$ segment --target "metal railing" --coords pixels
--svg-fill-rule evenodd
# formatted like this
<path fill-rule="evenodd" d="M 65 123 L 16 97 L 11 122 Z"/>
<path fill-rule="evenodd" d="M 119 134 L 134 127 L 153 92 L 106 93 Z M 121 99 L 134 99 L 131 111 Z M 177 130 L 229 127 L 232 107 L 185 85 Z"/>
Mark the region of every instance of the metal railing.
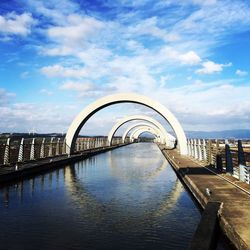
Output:
<path fill-rule="evenodd" d="M 66 154 L 66 146 L 64 137 L 48 137 L 44 138 L 38 137 L 36 138 L 23 138 L 15 139 L 11 138 L 1 139 L 0 142 L 0 165 L 11 165 L 45 158 L 58 156 Z M 82 152 L 88 150 L 100 148 L 109 147 L 107 137 L 79 137 L 76 141 L 75 148 L 75 152 Z M 117 145 L 122 144 L 122 137 L 114 137 L 112 140 L 112 145 Z"/>
<path fill-rule="evenodd" d="M 249 184 L 250 184 L 250 141 L 248 140 L 228 141 L 230 140 L 196 139 L 187 139 L 188 156 L 202 163 L 216 168 L 218 171 L 227 173 L 240 180 Z"/>

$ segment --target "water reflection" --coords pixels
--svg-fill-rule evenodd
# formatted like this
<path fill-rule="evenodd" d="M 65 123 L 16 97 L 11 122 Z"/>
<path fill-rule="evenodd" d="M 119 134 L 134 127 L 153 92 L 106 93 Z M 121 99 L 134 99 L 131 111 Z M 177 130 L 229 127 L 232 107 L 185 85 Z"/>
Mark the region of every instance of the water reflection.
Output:
<path fill-rule="evenodd" d="M 4 215 L 5 228 L 0 228 L 5 233 L 0 239 L 3 246 L 10 246 L 10 249 L 21 249 L 17 247 L 25 245 L 25 249 L 33 249 L 37 241 L 46 242 L 46 249 L 73 249 L 118 249 L 136 248 L 151 249 L 185 249 L 199 220 L 200 214 L 173 171 L 157 147 L 153 144 L 136 144 L 95 156 L 72 165 L 43 174 L 27 180 L 14 183 L 0 188 L 2 199 L 0 210 Z M 6 235 L 15 237 L 15 243 L 6 240 Z M 25 230 L 20 230 L 19 224 L 24 224 Z M 31 238 L 29 247 L 24 243 Z M 38 245 L 35 249 L 45 249 Z M 64 231 L 63 238 L 59 235 Z"/>

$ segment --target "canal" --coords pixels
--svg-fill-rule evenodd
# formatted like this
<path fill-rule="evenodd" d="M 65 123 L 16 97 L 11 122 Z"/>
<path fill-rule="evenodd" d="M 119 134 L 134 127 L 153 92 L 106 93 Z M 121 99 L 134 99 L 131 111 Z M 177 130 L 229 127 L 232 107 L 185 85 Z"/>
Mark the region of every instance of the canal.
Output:
<path fill-rule="evenodd" d="M 0 249 L 9 250 L 24 249 L 29 250 L 71 249 L 187 249 L 200 218 L 200 213 L 189 194 L 178 179 L 171 167 L 155 144 L 149 143 L 138 143 L 116 149 L 90 158 L 80 162 L 17 182 L 0 187 L 1 196 L 0 211 L 1 215 L 0 232 Z"/>

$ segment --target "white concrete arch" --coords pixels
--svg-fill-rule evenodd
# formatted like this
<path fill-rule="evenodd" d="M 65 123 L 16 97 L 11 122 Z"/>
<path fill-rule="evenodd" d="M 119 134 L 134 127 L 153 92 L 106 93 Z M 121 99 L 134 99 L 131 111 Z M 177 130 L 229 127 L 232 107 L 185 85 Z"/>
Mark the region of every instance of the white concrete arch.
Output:
<path fill-rule="evenodd" d="M 185 135 L 184 131 L 176 117 L 164 106 L 156 101 L 153 100 L 148 97 L 140 95 L 133 93 L 120 93 L 122 94 L 117 94 L 106 96 L 94 102 L 89 105 L 78 114 L 71 124 L 67 132 L 65 140 L 66 144 L 66 152 L 69 154 L 73 153 L 76 139 L 82 127 L 91 116 L 100 110 L 108 106 L 113 105 L 119 103 L 135 103 L 143 105 L 148 107 L 154 110 L 160 114 L 170 125 L 174 131 L 177 138 L 177 144 L 181 154 L 186 155 L 187 153 L 186 135 Z"/>
<path fill-rule="evenodd" d="M 161 141 L 159 142 L 163 143 L 164 141 L 164 133 L 163 135 L 162 131 L 158 130 L 160 129 L 158 128 L 153 124 L 147 123 L 138 123 L 134 124 L 129 127 L 128 128 L 124 133 L 122 137 L 122 143 L 125 143 L 125 140 L 128 134 L 128 133 L 137 128 L 144 127 L 146 126 L 154 129 L 158 131 L 158 133 L 160 136 Z"/>
<path fill-rule="evenodd" d="M 169 146 L 168 143 L 170 140 L 169 135 L 166 130 L 162 125 L 162 124 L 155 119 L 149 116 L 143 115 L 133 115 L 131 116 L 127 116 L 120 120 L 113 126 L 108 135 L 108 144 L 111 145 L 112 143 L 112 139 L 116 132 L 120 127 L 126 123 L 131 121 L 138 120 L 146 121 L 152 124 L 153 124 L 161 130 L 164 135 L 164 140 L 161 142 L 166 145 Z"/>
<path fill-rule="evenodd" d="M 133 132 L 130 136 L 130 141 L 132 142 L 135 140 L 133 139 L 138 139 L 141 134 L 146 132 L 150 133 L 155 136 L 156 140 L 157 138 L 161 138 L 160 137 L 159 131 L 156 130 L 147 126 L 143 126 L 141 127 L 140 127 L 134 131 Z"/>
<path fill-rule="evenodd" d="M 150 125 L 145 123 L 144 124 L 142 123 L 136 123 L 138 124 L 134 124 L 129 127 L 128 128 L 124 133 L 122 137 L 122 142 L 124 143 L 127 136 L 130 131 L 137 127 L 141 125 Z M 174 147 L 174 145 L 176 138 L 167 132 L 165 131 L 163 132 L 167 133 L 168 137 L 167 145 L 170 147 Z M 162 139 L 161 141 L 161 143 L 163 143 Z M 163 137 L 165 137 L 164 134 Z M 160 137 L 162 138 L 162 136 Z M 162 134 L 162 131 L 161 132 Z"/>

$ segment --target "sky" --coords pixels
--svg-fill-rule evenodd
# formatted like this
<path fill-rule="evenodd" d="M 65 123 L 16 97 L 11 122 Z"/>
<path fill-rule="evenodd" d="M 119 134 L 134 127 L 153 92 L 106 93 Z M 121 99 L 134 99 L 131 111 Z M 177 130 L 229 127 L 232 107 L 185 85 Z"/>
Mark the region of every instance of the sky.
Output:
<path fill-rule="evenodd" d="M 76 115 L 89 104 L 101 97 L 111 94 L 125 92 L 133 92 L 147 96 L 162 103 L 177 117 L 185 130 L 208 131 L 215 130 L 250 129 L 250 0 L 139 0 L 135 1 L 123 0 L 52 0 L 48 1 L 32 0 L 0 0 L 0 132 L 65 132 Z M 120 104 L 105 109 L 94 115 L 87 123 L 84 132 L 88 134 L 106 134 L 114 123 L 125 115 L 146 114 L 160 119 L 158 115 L 146 108 L 133 104 Z"/>

